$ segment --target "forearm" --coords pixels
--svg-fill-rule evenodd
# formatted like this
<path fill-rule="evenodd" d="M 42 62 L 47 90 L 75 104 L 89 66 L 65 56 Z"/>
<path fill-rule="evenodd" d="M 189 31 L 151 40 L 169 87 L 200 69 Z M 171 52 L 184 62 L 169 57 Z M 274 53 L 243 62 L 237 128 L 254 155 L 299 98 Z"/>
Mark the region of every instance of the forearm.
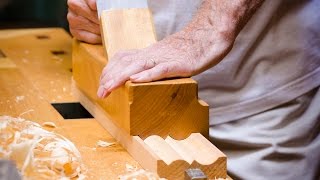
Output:
<path fill-rule="evenodd" d="M 235 39 L 241 30 L 260 6 L 264 0 L 204 0 L 193 20 L 181 31 L 165 39 L 164 42 L 168 44 L 173 48 L 176 48 L 184 51 L 189 54 L 190 58 L 194 59 L 195 71 L 193 74 L 197 74 L 214 65 L 221 61 L 221 60 L 231 49 Z"/>

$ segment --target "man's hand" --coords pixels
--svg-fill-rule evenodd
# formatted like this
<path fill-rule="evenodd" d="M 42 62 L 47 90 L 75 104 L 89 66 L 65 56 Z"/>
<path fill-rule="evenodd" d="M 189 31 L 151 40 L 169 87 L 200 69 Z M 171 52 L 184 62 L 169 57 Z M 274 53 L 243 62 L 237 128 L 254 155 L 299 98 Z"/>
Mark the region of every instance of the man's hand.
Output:
<path fill-rule="evenodd" d="M 211 42 L 205 43 L 205 40 L 199 38 L 198 42 L 189 39 L 185 39 L 179 33 L 169 37 L 144 49 L 127 51 L 117 53 L 110 59 L 108 64 L 103 70 L 100 81 L 100 86 L 98 92 L 98 96 L 101 98 L 107 97 L 113 90 L 124 84 L 127 80 L 131 80 L 133 82 L 149 82 L 165 78 L 176 77 L 189 77 L 198 73 L 219 62 L 219 61 L 231 48 L 233 41 L 226 39 L 219 39 L 223 36 L 219 34 L 214 34 L 217 32 L 211 32 L 213 37 Z M 202 54 L 205 49 L 207 54 Z"/>
<path fill-rule="evenodd" d="M 68 13 L 67 18 L 69 22 L 70 31 L 71 33 L 76 39 L 90 43 L 95 44 L 101 43 L 101 39 L 99 22 L 97 13 L 96 4 L 96 0 L 68 0 Z"/>
<path fill-rule="evenodd" d="M 174 77 L 188 77 L 202 72 L 220 62 L 231 49 L 237 35 L 256 10 L 262 3 L 263 0 L 237 0 L 233 1 L 217 0 L 204 0 L 201 7 L 192 22 L 181 31 L 166 38 L 144 49 L 119 52 L 109 60 L 108 64 L 103 71 L 100 80 L 100 86 L 98 90 L 98 96 L 101 98 L 107 97 L 113 90 L 121 86 L 128 80 L 135 82 L 148 82 L 165 78 Z"/>

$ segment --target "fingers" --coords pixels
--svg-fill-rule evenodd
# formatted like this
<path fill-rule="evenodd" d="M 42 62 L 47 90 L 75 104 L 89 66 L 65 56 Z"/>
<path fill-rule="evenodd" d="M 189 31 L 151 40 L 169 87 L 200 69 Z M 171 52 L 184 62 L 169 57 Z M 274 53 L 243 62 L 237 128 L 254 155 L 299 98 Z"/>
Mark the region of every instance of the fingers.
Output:
<path fill-rule="evenodd" d="M 95 10 L 93 11 L 97 11 L 96 0 L 86 0 L 87 5 L 91 8 L 89 9 Z"/>
<path fill-rule="evenodd" d="M 147 69 L 143 66 L 133 63 L 128 66 L 125 66 L 120 63 L 116 63 L 118 64 L 111 66 L 114 68 L 105 68 L 103 77 L 102 77 L 100 86 L 97 94 L 99 98 L 104 98 L 108 96 L 112 91 L 124 84 L 127 80 L 131 80 L 133 82 L 138 82 L 140 83 L 145 82 L 149 82 L 172 77 L 187 77 L 191 75 L 190 72 L 185 69 L 181 68 L 181 66 L 177 66 L 179 63 L 163 63 L 155 66 L 151 68 Z M 124 67 L 126 68 L 119 72 L 119 67 Z"/>
<path fill-rule="evenodd" d="M 143 52 L 142 54 L 140 50 L 130 50 L 132 51 L 128 51 L 120 53 L 115 54 L 115 56 L 110 60 L 108 64 L 104 69 L 100 78 L 100 86 L 97 93 L 98 97 L 103 98 L 110 94 L 111 92 L 112 91 L 124 84 L 127 80 L 129 80 L 131 76 L 140 72 L 154 67 L 155 66 L 154 61 L 147 60 L 149 59 L 147 58 L 143 58 L 144 53 Z"/>
<path fill-rule="evenodd" d="M 104 68 L 100 77 L 100 84 L 104 84 L 106 81 L 107 75 L 107 73 L 108 71 L 110 75 L 110 70 L 115 69 L 114 66 L 117 66 L 117 63 L 122 60 L 122 58 L 126 57 L 127 56 L 136 54 L 139 51 L 137 50 L 129 50 L 127 51 L 120 51 L 114 55 L 112 59 L 109 61 L 108 65 Z"/>
<path fill-rule="evenodd" d="M 97 24 L 99 24 L 99 22 L 97 12 L 96 10 L 92 10 L 86 2 L 87 1 L 81 0 L 68 0 L 68 6 L 71 11 L 75 14 L 82 16 Z M 94 5 L 89 5 L 92 6 Z"/>
<path fill-rule="evenodd" d="M 168 62 L 166 63 L 162 63 L 152 68 L 130 76 L 130 80 L 133 82 L 139 83 L 148 82 L 154 81 L 166 78 L 177 77 L 187 77 L 191 76 L 191 71 L 187 69 L 186 69 L 178 63 L 172 62 Z"/>
<path fill-rule="evenodd" d="M 88 43 L 96 44 L 100 44 L 102 41 L 101 42 L 100 28 L 96 10 L 91 9 L 95 7 L 95 0 L 68 0 L 69 11 L 67 17 L 71 34 L 77 39 Z M 88 4 L 90 4 L 90 8 L 89 6 Z"/>
<path fill-rule="evenodd" d="M 99 98 L 104 98 L 111 94 L 111 92 L 108 87 L 112 85 L 113 83 L 111 80 L 110 83 L 105 85 L 106 86 L 99 86 L 98 90 L 97 95 Z"/>
<path fill-rule="evenodd" d="M 130 76 L 130 80 L 133 82 L 149 82 L 161 79 L 170 77 L 170 66 L 164 64 L 162 65 L 155 66 L 155 67 L 145 71 L 143 71 L 134 75 Z"/>
<path fill-rule="evenodd" d="M 101 37 L 101 36 L 84 30 L 74 29 L 70 29 L 71 34 L 79 40 L 82 41 L 87 42 L 93 44 L 100 44 L 102 42 Z"/>
<path fill-rule="evenodd" d="M 87 19 L 82 16 L 79 16 L 75 14 L 71 11 L 69 11 L 67 17 L 67 18 L 69 22 L 69 26 L 71 29 L 75 29 L 84 30 L 95 34 L 100 35 L 100 29 L 99 25 L 94 23 Z"/>
<path fill-rule="evenodd" d="M 121 72 L 117 72 L 115 68 L 110 71 L 104 76 L 103 81 L 106 83 L 101 83 L 97 93 L 98 97 L 103 98 L 104 98 L 108 95 L 114 90 L 125 84 L 126 81 L 129 80 L 130 75 L 134 74 L 137 72 L 139 72 L 139 68 L 136 67 L 131 65 L 131 66 L 124 69 Z M 116 75 L 116 77 L 112 76 L 115 75 Z"/>
<path fill-rule="evenodd" d="M 98 97 L 103 98 L 107 97 L 111 92 L 122 85 L 127 81 L 130 80 L 133 82 L 149 82 L 172 77 L 187 77 L 192 75 L 197 67 L 195 64 L 195 58 L 190 58 L 188 53 L 179 49 L 175 48 L 171 48 L 167 43 L 159 42 L 144 49 L 127 52 L 118 53 L 112 58 L 111 58 L 108 64 L 104 69 L 101 76 L 100 81 L 100 86 L 97 93 Z"/>
<path fill-rule="evenodd" d="M 98 97 L 103 98 L 107 97 L 111 92 L 122 85 L 127 81 L 130 80 L 133 82 L 149 82 L 166 78 L 173 77 L 185 77 L 190 76 L 193 71 L 194 65 L 186 61 L 187 57 L 182 55 L 174 50 L 169 51 L 165 49 L 164 51 L 158 51 L 159 48 L 153 48 L 157 46 L 153 46 L 142 50 L 126 51 L 127 52 L 118 53 L 112 58 L 110 60 L 108 64 L 104 69 L 100 78 L 100 86 L 97 93 Z"/>

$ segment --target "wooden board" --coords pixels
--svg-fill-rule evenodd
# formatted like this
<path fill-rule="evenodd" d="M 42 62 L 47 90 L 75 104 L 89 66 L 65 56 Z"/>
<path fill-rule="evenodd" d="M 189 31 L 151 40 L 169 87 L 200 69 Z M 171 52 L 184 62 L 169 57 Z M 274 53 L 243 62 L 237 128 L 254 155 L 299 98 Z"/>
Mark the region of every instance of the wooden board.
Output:
<path fill-rule="evenodd" d="M 50 29 L 35 29 L 31 30 L 27 29 L 21 30 L 6 30 L 0 31 L 0 50 L 6 55 L 8 59 L 15 64 L 25 77 L 31 77 L 35 88 L 44 93 L 42 98 L 47 99 L 51 102 L 73 102 L 77 101 L 72 95 L 70 90 L 72 70 L 71 53 L 71 48 L 72 42 L 70 37 L 64 30 L 56 28 Z"/>
<path fill-rule="evenodd" d="M 16 68 L 16 64 L 15 64 L 8 58 L 0 58 L 0 67 L 1 69 Z"/>
<path fill-rule="evenodd" d="M 80 151 L 84 163 L 88 170 L 88 179 L 118 179 L 118 176 L 128 173 L 127 165 L 139 168 L 141 167 L 114 138 L 94 119 L 84 119 L 66 120 L 54 109 L 50 103 L 57 102 L 78 102 L 79 100 L 71 94 L 71 73 L 69 69 L 71 66 L 71 46 L 72 40 L 64 30 L 55 28 L 50 28 L 46 29 L 0 30 L 0 48 L 7 57 L 5 58 L 0 58 L 0 116 L 5 115 L 16 117 L 20 116 L 23 118 L 31 120 L 40 124 L 47 121 L 54 122 L 57 126 L 57 128 L 47 130 L 56 132 L 64 136 L 72 141 Z M 107 148 L 100 148 L 96 146 L 97 140 L 101 140 L 115 143 L 115 145 Z M 55 56 L 50 51 L 53 50 L 63 50 L 68 53 L 63 55 L 58 55 L 64 61 L 56 61 Z M 50 39 L 39 40 L 36 36 L 45 36 L 49 35 Z M 61 99 L 56 97 L 61 95 Z M 65 90 L 61 89 L 66 86 Z"/>
<path fill-rule="evenodd" d="M 8 115 L 16 117 L 21 116 L 28 119 L 33 119 L 40 123 L 47 121 L 59 120 L 63 119 L 55 109 L 47 102 L 40 99 L 41 97 L 28 80 L 24 78 L 23 74 L 16 68 L 2 69 L 1 67 L 0 72 L 0 82 L 1 86 L 0 91 L 0 115 Z M 59 123 L 56 125 L 60 125 Z"/>
<path fill-rule="evenodd" d="M 103 127 L 107 129 L 110 134 L 118 140 L 121 144 L 143 168 L 144 168 L 158 174 L 161 177 L 171 180 L 180 180 L 184 179 L 184 171 L 190 168 L 199 168 L 206 174 L 209 179 L 220 178 L 227 179 L 227 158 L 223 153 L 199 133 L 194 133 L 185 139 L 183 140 L 176 140 L 170 137 L 163 138 L 156 135 L 150 136 L 144 140 L 137 136 L 131 136 L 123 129 L 118 127 L 111 119 L 110 115 L 96 103 L 90 99 L 82 92 L 79 89 L 74 82 L 74 93 L 80 101 L 93 116 L 101 123 Z"/>
<path fill-rule="evenodd" d="M 140 83 L 134 84 L 129 81 L 104 100 L 98 99 L 96 93 L 98 88 L 100 75 L 109 58 L 118 50 L 124 50 L 136 48 L 143 48 L 155 42 L 156 40 L 153 29 L 153 25 L 150 13 L 148 9 L 132 9 L 128 10 L 122 10 L 108 11 L 104 13 L 101 19 L 103 32 L 108 50 L 108 58 L 104 55 L 103 48 L 75 41 L 73 45 L 73 75 L 77 85 L 85 94 L 100 105 L 110 115 L 117 125 L 126 130 L 130 135 L 135 136 L 139 135 L 143 139 L 151 135 L 158 135 L 164 138 L 169 135 L 176 139 L 183 139 L 187 137 L 192 133 L 199 132 L 208 138 L 209 122 L 209 109 L 206 103 L 198 99 L 197 92 L 197 83 L 193 80 L 189 78 L 185 78 L 170 80 L 166 80 L 148 83 Z"/>

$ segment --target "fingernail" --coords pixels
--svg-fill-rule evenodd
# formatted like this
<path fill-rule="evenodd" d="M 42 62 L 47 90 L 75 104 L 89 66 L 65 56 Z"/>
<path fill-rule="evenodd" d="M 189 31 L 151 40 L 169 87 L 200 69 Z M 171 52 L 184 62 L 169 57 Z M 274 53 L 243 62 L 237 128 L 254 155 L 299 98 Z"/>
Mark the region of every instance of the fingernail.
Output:
<path fill-rule="evenodd" d="M 105 88 L 102 86 L 101 85 L 98 89 L 98 90 L 97 94 L 99 98 L 103 98 L 103 94 L 105 93 Z"/>
<path fill-rule="evenodd" d="M 101 85 L 99 86 L 97 94 L 99 98 L 103 98 L 109 95 L 111 92 L 110 90 L 113 88 L 114 84 L 114 80 L 111 80 L 106 83 L 107 84 Z"/>
<path fill-rule="evenodd" d="M 106 91 L 105 90 L 102 96 L 102 98 L 105 98 L 110 95 L 110 92 Z"/>

